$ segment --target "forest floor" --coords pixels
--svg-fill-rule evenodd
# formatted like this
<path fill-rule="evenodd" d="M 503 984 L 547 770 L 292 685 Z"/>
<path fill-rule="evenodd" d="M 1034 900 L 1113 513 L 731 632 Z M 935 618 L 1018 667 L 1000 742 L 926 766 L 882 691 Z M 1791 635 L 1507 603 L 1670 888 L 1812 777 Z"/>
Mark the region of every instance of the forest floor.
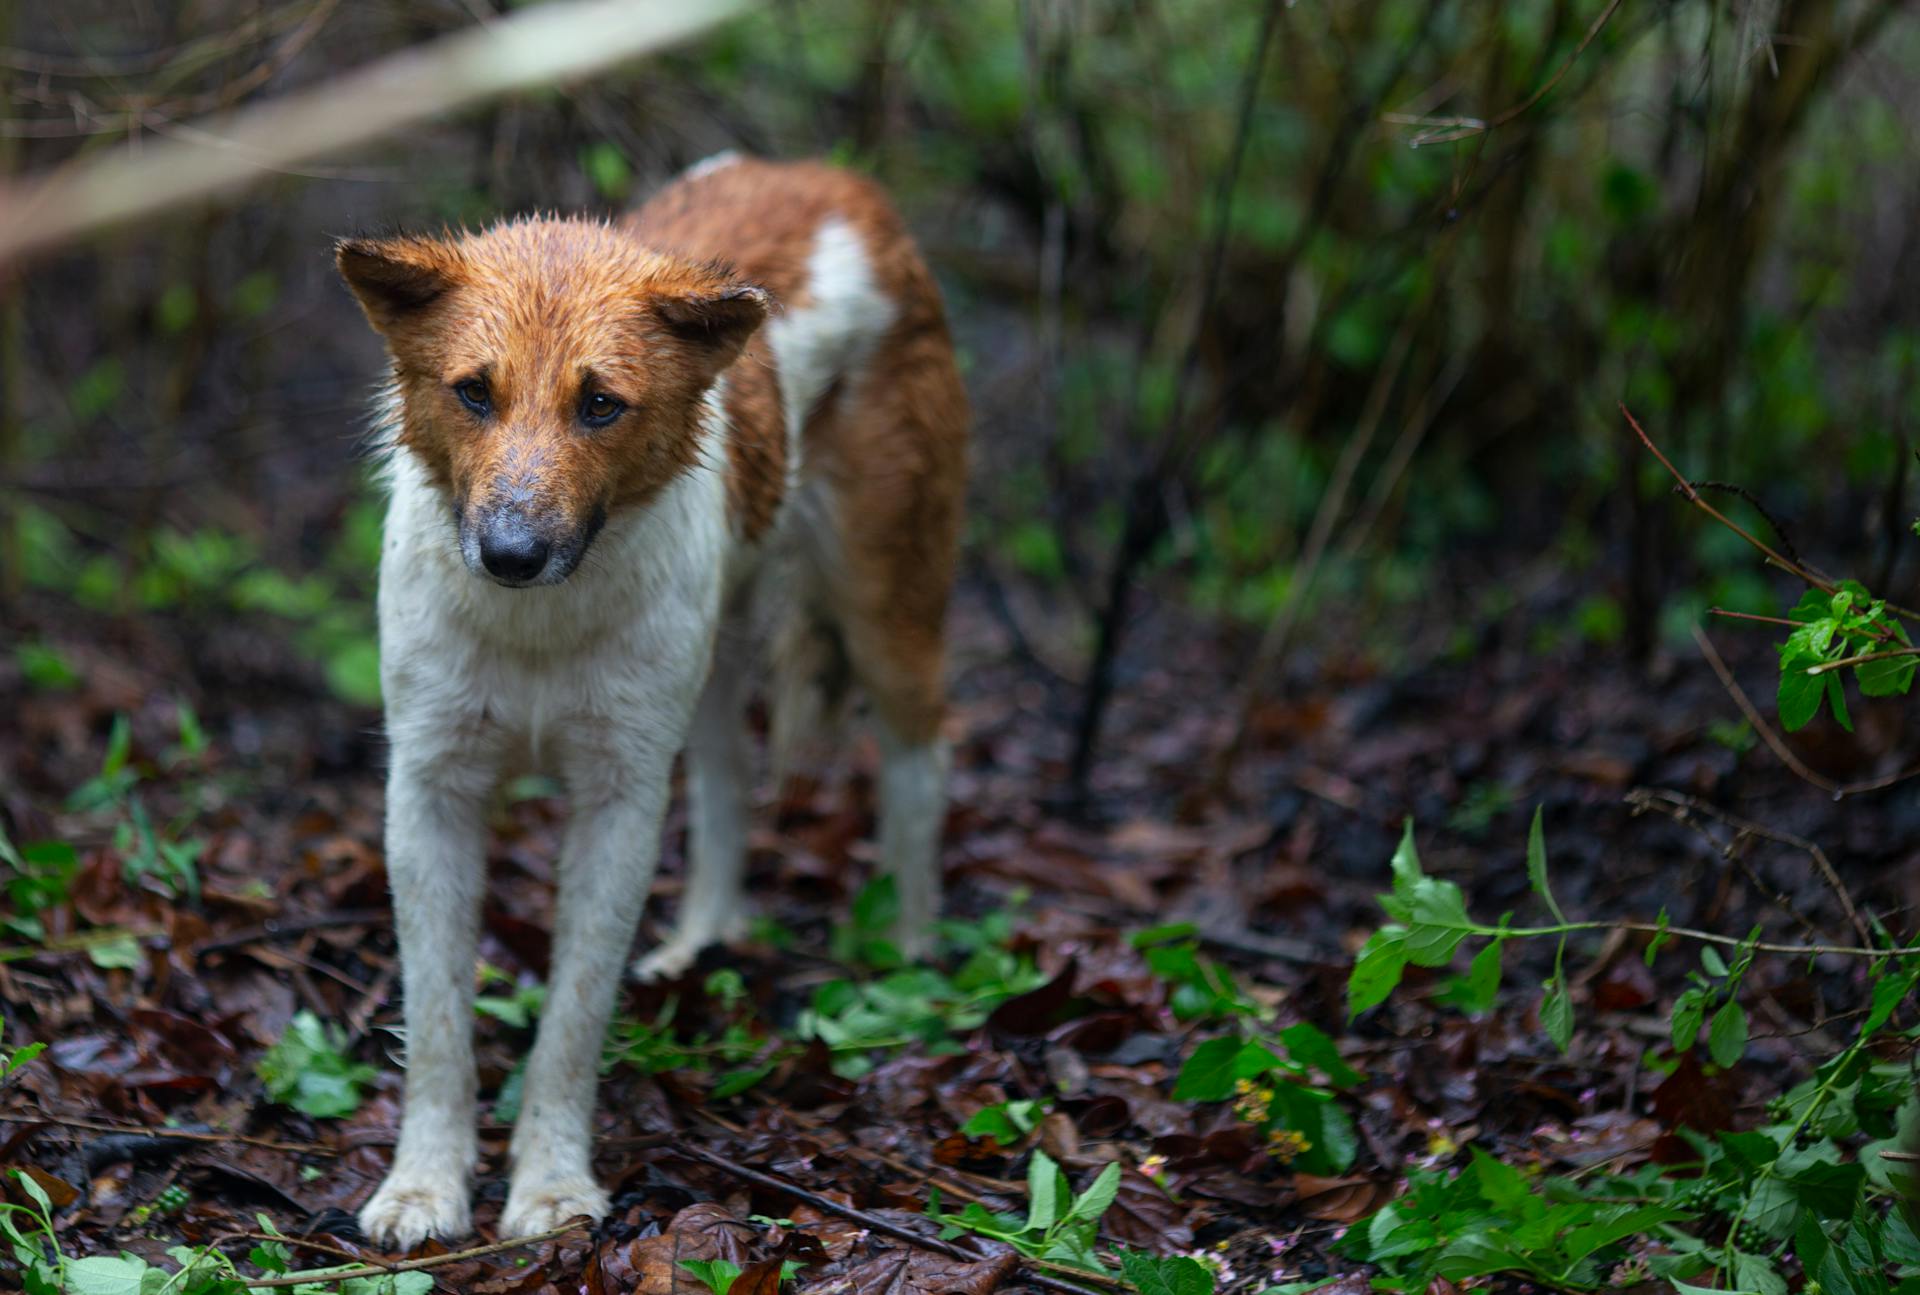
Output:
<path fill-rule="evenodd" d="M 732 1260 L 755 1295 L 778 1287 L 777 1260 L 800 1261 L 799 1291 L 970 1292 L 1034 1283 L 1114 1289 L 970 1233 L 941 1253 L 928 1205 L 1027 1215 L 1036 1148 L 1085 1191 L 1107 1164 L 1122 1166 L 1097 1247 L 1205 1254 L 1222 1290 L 1334 1279 L 1339 1293 L 1366 1291 L 1373 1269 L 1341 1252 L 1342 1235 L 1404 1189 L 1410 1172 L 1463 1164 L 1476 1146 L 1531 1174 L 1621 1173 L 1685 1150 L 1676 1131 L 1751 1127 L 1771 1100 L 1844 1045 L 1865 973 L 1849 959 L 1760 959 L 1745 979 L 1752 1034 L 1735 1065 L 1671 1052 L 1667 1014 L 1696 966 L 1692 949 L 1644 961 L 1645 935 L 1595 932 L 1570 944 L 1564 974 L 1578 1025 L 1563 1053 L 1539 1018 L 1550 942 L 1513 942 L 1492 1009 L 1469 1012 L 1444 971 L 1413 968 L 1388 1002 L 1349 1020 L 1346 987 L 1409 816 L 1430 874 L 1460 883 L 1476 918 L 1543 918 L 1524 865 L 1527 824 L 1540 805 L 1558 903 L 1574 918 L 1618 918 L 1817 943 L 1857 943 L 1837 893 L 1798 845 L 1741 834 L 1697 808 L 1690 823 L 1628 800 L 1643 787 L 1822 845 L 1856 905 L 1909 932 L 1920 890 L 1920 800 L 1910 786 L 1842 802 L 1795 779 L 1751 732 L 1705 661 L 1676 651 L 1647 674 L 1608 652 L 1541 638 L 1546 599 L 1390 671 L 1357 652 L 1302 656 L 1260 711 L 1228 796 L 1200 795 L 1237 660 L 1213 637 L 1161 615 L 1143 633 L 1111 720 L 1087 815 L 1060 808 L 1072 689 L 1017 651 L 976 594 L 957 614 L 946 953 L 934 968 L 891 967 L 871 874 L 871 745 L 857 738 L 837 773 L 761 808 L 751 835 L 755 938 L 708 954 L 681 983 L 625 989 L 599 1106 L 599 1173 L 616 1195 L 611 1217 L 543 1244 L 447 1261 L 429 1270 L 445 1290 L 493 1292 L 705 1290 L 683 1259 Z M 40 689 L 0 665 L 0 817 L 17 843 L 55 842 L 15 865 L 0 974 L 7 1042 L 50 1045 L 0 1086 L 0 1167 L 26 1167 L 51 1200 L 66 1255 L 133 1253 L 161 1265 L 168 1246 L 217 1244 L 242 1266 L 270 1220 L 298 1268 L 372 1259 L 351 1215 L 383 1175 L 400 1112 L 397 963 L 382 867 L 378 717 L 324 698 L 276 642 L 241 624 L 93 623 L 29 601 L 19 623 L 64 644 L 78 680 Z M 422 1254 L 497 1240 L 507 1127 L 547 958 L 561 802 L 529 784 L 497 810 L 478 1048 L 486 1113 L 474 1239 Z M 1214 1039 L 1289 1040 L 1295 1067 L 1233 1085 L 1182 1067 Z M 1897 731 L 1841 745 L 1814 728 L 1795 749 L 1836 778 L 1868 777 L 1900 763 Z M 685 819 L 676 805 L 641 949 L 663 930 L 677 891 Z M 1719 630 L 1768 715 L 1765 637 Z M 302 1012 L 326 1024 L 301 1049 L 281 1041 Z M 1862 726 L 1899 722 L 1884 704 Z"/>

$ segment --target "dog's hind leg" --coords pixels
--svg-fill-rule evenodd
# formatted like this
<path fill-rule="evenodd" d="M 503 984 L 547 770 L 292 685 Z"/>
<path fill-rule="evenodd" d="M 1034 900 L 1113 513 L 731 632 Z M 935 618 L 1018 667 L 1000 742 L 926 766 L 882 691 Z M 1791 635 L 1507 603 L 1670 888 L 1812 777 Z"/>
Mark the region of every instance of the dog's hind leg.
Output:
<path fill-rule="evenodd" d="M 687 789 L 690 821 L 686 880 L 673 933 L 665 942 L 634 963 L 633 974 L 640 980 L 669 979 L 684 973 L 705 946 L 745 935 L 746 917 L 743 888 L 752 763 L 744 712 L 748 651 L 743 630 L 725 631 L 693 718 L 686 750 Z"/>

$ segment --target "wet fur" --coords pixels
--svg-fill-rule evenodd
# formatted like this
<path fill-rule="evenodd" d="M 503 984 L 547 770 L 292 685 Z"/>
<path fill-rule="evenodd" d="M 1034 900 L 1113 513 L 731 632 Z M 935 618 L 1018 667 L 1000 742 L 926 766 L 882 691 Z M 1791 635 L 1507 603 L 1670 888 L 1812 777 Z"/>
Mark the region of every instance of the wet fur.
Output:
<path fill-rule="evenodd" d="M 856 686 L 873 702 L 882 753 L 880 851 L 902 894 L 901 943 L 917 951 L 938 908 L 937 844 L 944 809 L 942 621 L 950 588 L 965 472 L 966 409 L 935 285 L 882 193 L 868 181 L 825 166 L 723 158 L 692 171 L 622 223 L 527 218 L 464 237 L 348 240 L 338 264 L 393 358 L 383 423 L 392 493 L 380 575 L 382 670 L 390 740 L 387 857 L 402 953 L 408 1052 L 407 1109 L 391 1173 L 360 1214 L 369 1235 L 399 1246 L 466 1233 L 476 1159 L 472 1011 L 488 796 L 507 771 L 532 766 L 558 772 L 570 794 L 546 1009 L 528 1066 L 503 1233 L 529 1234 L 608 1205 L 591 1169 L 591 1125 L 600 1043 L 652 875 L 673 760 L 686 748 L 691 828 L 689 873 L 675 933 L 637 967 L 645 976 L 680 973 L 704 945 L 740 932 L 750 763 L 743 714 L 764 625 L 771 624 L 775 732 L 788 749 Z M 517 588 L 493 580 L 476 538 L 503 516 L 551 545 L 547 567 Z M 598 391 L 625 406 L 614 425 L 587 428 L 581 403 Z M 457 391 L 483 380 L 490 412 L 479 416 Z"/>

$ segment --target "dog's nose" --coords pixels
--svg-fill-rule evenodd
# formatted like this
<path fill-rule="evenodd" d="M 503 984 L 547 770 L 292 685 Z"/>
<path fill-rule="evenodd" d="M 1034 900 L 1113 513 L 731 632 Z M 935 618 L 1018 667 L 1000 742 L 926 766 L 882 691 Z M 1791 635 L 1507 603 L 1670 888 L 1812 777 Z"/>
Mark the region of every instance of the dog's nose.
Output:
<path fill-rule="evenodd" d="M 548 543 L 532 531 L 523 521 L 509 517 L 500 519 L 485 527 L 480 538 L 480 553 L 482 564 L 489 574 L 500 580 L 518 583 L 528 582 L 538 577 L 546 566 L 550 551 Z"/>

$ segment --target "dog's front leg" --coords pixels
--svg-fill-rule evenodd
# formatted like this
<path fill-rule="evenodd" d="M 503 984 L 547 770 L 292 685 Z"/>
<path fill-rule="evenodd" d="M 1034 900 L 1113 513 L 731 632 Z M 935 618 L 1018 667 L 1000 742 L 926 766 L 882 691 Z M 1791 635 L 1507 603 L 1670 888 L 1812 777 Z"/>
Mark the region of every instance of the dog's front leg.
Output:
<path fill-rule="evenodd" d="M 492 771 L 463 763 L 451 751 L 417 752 L 398 739 L 388 783 L 387 862 L 401 952 L 405 1016 L 406 1093 L 401 1132 L 389 1175 L 359 1214 L 362 1229 L 371 1239 L 407 1250 L 429 1236 L 460 1237 L 470 1230 L 469 1189 L 476 1162 L 476 1079 L 472 1043 L 476 943 L 485 868 L 484 811 Z"/>
<path fill-rule="evenodd" d="M 514 1164 L 502 1231 L 509 1236 L 546 1231 L 581 1213 L 599 1219 L 608 1209 L 608 1197 L 594 1179 L 591 1164 L 591 1137 L 600 1059 L 615 993 L 649 888 L 660 845 L 660 832 L 676 738 L 671 744 L 633 738 L 617 743 L 618 754 L 600 750 L 569 761 L 572 817 L 562 849 L 550 984 L 534 1049 L 525 1074 L 523 1105 L 510 1147 Z"/>

